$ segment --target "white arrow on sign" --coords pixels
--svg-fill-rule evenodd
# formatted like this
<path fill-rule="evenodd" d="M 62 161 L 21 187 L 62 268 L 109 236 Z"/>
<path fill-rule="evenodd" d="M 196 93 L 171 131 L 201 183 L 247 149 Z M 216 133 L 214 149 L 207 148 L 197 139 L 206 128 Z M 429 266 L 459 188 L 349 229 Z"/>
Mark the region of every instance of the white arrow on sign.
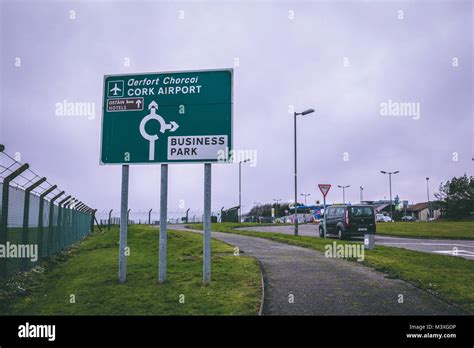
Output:
<path fill-rule="evenodd" d="M 163 133 L 164 133 L 165 130 L 169 130 L 170 132 L 174 132 L 179 126 L 175 121 L 171 121 L 170 124 L 164 124 L 164 129 L 159 130 Z"/>
<path fill-rule="evenodd" d="M 158 105 L 154 100 L 149 104 L 148 109 L 150 110 L 150 114 L 147 115 L 141 120 L 139 128 L 141 136 L 149 141 L 149 160 L 153 161 L 155 157 L 155 141 L 159 138 L 157 134 L 152 135 L 147 133 L 145 129 L 146 123 L 150 120 L 157 120 L 160 124 L 160 133 L 165 133 L 166 129 L 173 133 L 179 126 L 175 121 L 171 121 L 170 124 L 167 124 L 163 117 L 157 114 L 156 111 L 158 109 Z"/>
<path fill-rule="evenodd" d="M 136 102 L 137 107 L 140 108 L 141 104 L 142 103 L 140 99 L 139 98 Z"/>
<path fill-rule="evenodd" d="M 318 184 L 318 186 L 323 195 L 323 197 L 327 197 L 326 196 L 331 187 L 331 185 L 329 184 Z"/>
<path fill-rule="evenodd" d="M 153 101 L 149 104 L 148 108 L 149 110 L 154 109 L 158 109 L 158 104 L 154 101 Z"/>

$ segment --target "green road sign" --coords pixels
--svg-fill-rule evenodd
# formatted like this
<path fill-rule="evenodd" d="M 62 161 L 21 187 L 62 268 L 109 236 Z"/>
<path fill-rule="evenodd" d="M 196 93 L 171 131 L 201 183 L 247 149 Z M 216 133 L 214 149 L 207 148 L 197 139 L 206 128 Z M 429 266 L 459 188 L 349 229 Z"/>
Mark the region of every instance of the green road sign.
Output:
<path fill-rule="evenodd" d="M 116 164 L 206 162 L 227 161 L 232 149 L 232 69 L 220 70 L 190 71 L 117 75 L 108 75 L 104 77 L 104 92 L 101 149 L 101 164 Z"/>

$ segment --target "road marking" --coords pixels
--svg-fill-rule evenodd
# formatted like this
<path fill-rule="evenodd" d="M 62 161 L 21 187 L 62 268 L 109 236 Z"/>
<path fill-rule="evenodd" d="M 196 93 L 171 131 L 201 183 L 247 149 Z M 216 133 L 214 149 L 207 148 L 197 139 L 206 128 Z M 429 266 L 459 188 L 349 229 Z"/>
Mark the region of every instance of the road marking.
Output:
<path fill-rule="evenodd" d="M 472 252 L 464 250 L 449 250 L 445 251 L 443 250 L 441 251 L 432 251 L 435 253 L 445 254 L 449 254 L 453 256 L 474 257 L 474 252 Z"/>
<path fill-rule="evenodd" d="M 424 245 L 443 246 L 459 246 L 471 248 L 474 248 L 474 245 L 457 244 L 453 243 L 428 243 L 424 242 L 420 243 L 408 242 L 379 242 L 379 244 L 391 244 L 410 245 Z"/>

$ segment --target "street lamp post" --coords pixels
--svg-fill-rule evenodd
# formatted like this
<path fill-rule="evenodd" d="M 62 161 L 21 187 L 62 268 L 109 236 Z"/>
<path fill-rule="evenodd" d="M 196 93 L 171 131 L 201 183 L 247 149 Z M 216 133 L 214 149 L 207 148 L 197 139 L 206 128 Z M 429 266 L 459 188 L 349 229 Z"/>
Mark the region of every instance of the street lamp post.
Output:
<path fill-rule="evenodd" d="M 295 203 L 294 201 L 295 207 L 295 218 L 294 235 L 298 235 L 298 227 L 297 206 L 297 152 L 297 130 L 296 126 L 297 124 L 296 122 L 297 116 L 301 115 L 303 116 L 314 112 L 314 109 L 308 109 L 300 113 L 294 112 L 294 193 Z"/>
<path fill-rule="evenodd" d="M 363 188 L 364 187 L 360 186 L 360 203 L 362 203 L 363 199 Z"/>
<path fill-rule="evenodd" d="M 337 185 L 337 187 L 342 188 L 343 192 L 343 204 L 345 204 L 345 189 L 350 187 L 350 185 L 343 186 L 339 185 Z"/>
<path fill-rule="evenodd" d="M 244 163 L 251 161 L 249 160 L 251 159 L 247 159 L 243 161 L 239 161 L 239 223 L 241 223 L 242 218 L 242 214 L 241 197 L 241 164 Z"/>
<path fill-rule="evenodd" d="M 393 172 L 379 171 L 383 174 L 388 174 L 389 176 L 389 181 L 390 199 L 390 217 L 393 221 L 392 203 L 392 197 L 391 180 L 391 175 L 399 173 L 399 171 L 398 170 Z"/>
<path fill-rule="evenodd" d="M 431 215 L 430 203 L 429 186 L 429 177 L 426 177 L 427 191 L 427 197 L 428 201 L 427 202 L 428 212 L 428 216 L 427 220 L 429 223 Z"/>
<path fill-rule="evenodd" d="M 305 204 L 305 208 L 307 204 L 307 196 L 309 196 L 312 194 L 306 194 L 302 193 L 299 195 L 304 196 Z"/>

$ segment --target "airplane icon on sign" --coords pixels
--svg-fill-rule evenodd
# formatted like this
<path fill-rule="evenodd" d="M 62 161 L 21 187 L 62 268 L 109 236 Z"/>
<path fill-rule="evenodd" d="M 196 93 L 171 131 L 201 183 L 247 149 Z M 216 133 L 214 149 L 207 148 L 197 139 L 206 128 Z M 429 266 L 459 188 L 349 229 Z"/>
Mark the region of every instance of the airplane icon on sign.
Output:
<path fill-rule="evenodd" d="M 108 89 L 107 96 L 110 97 L 123 97 L 124 91 L 124 81 L 118 80 L 115 81 L 109 81 L 108 84 Z"/>
<path fill-rule="evenodd" d="M 109 91 L 113 92 L 113 95 L 116 96 L 119 94 L 116 92 L 120 92 L 122 91 L 121 89 L 117 87 L 117 83 L 116 82 L 114 88 L 113 88 Z"/>

